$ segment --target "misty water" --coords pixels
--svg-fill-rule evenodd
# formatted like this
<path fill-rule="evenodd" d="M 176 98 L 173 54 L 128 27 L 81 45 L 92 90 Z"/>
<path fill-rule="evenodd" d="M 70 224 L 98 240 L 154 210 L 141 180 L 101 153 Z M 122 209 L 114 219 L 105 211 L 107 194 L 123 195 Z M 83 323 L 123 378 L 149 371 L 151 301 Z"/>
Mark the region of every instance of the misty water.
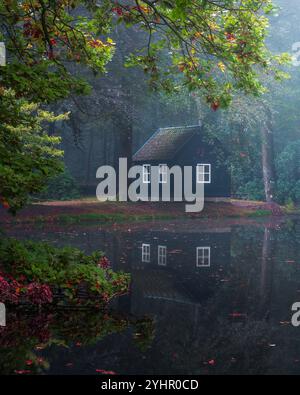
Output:
<path fill-rule="evenodd" d="M 130 293 L 116 300 L 108 311 L 63 309 L 33 311 L 21 309 L 8 311 L 6 328 L 1 328 L 0 346 L 0 369 L 2 373 L 77 374 L 218 374 L 254 374 L 300 374 L 300 327 L 291 326 L 292 305 L 300 300 L 300 217 L 283 220 L 257 221 L 244 224 L 232 221 L 201 222 L 196 220 L 185 221 L 134 223 L 102 227 L 95 225 L 58 226 L 54 225 L 30 227 L 16 226 L 6 232 L 11 236 L 48 241 L 58 246 L 73 245 L 87 252 L 103 249 L 111 261 L 113 269 L 131 273 L 132 281 Z"/>

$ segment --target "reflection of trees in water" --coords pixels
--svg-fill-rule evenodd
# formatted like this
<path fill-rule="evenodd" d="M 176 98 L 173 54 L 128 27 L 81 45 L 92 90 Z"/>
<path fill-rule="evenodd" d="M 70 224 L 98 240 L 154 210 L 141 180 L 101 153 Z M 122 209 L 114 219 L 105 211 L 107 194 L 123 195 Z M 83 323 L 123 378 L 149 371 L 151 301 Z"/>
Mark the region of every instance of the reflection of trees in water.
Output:
<path fill-rule="evenodd" d="M 27 311 L 22 308 L 9 313 L 7 319 L 7 327 L 0 327 L 0 366 L 1 374 L 10 374 L 15 372 L 28 373 L 42 373 L 49 369 L 49 362 L 45 359 L 39 356 L 37 350 L 45 350 L 51 346 L 55 346 L 67 348 L 75 346 L 86 347 L 93 345 L 109 335 L 123 332 L 130 327 L 134 333 L 133 338 L 134 342 L 139 349 L 146 350 L 150 345 L 153 339 L 154 329 L 154 324 L 152 319 L 146 317 L 138 319 L 131 317 L 127 317 L 121 316 L 107 312 L 94 311 L 90 309 L 75 310 L 41 311 L 33 310 Z"/>
<path fill-rule="evenodd" d="M 172 287 L 179 292 L 184 284 L 185 291 L 195 287 L 194 298 L 187 303 L 181 303 L 177 300 L 144 297 L 142 291 L 149 288 L 148 278 L 141 271 L 139 281 L 133 276 L 133 292 L 127 297 L 118 300 L 118 304 L 126 302 L 126 310 L 138 311 L 137 316 L 141 316 L 146 313 L 156 318 L 155 337 L 153 324 L 145 322 L 124 324 L 124 328 L 106 333 L 118 333 L 117 337 L 106 337 L 104 342 L 96 346 L 98 337 L 93 334 L 93 320 L 82 316 L 78 319 L 78 328 L 84 322 L 85 339 L 94 339 L 95 346 L 86 349 L 82 360 L 88 364 L 92 364 L 101 359 L 106 361 L 108 366 L 125 373 L 213 373 L 299 373 L 300 367 L 300 337 L 300 330 L 287 324 L 291 318 L 290 306 L 300 298 L 299 289 L 300 235 L 299 221 L 289 221 L 284 225 L 268 224 L 264 226 L 233 227 L 231 237 L 231 262 L 225 261 L 222 273 L 214 263 L 208 271 L 202 271 L 198 279 L 188 265 L 179 269 L 171 266 L 160 270 L 156 267 L 156 272 L 163 278 L 173 277 Z M 114 239 L 113 250 L 129 272 L 133 256 L 131 242 L 123 244 L 126 236 L 119 235 Z M 74 315 L 75 321 L 60 329 L 59 334 L 50 337 L 56 339 L 67 339 L 66 343 L 71 346 L 78 339 L 83 345 L 89 345 L 76 332 L 76 320 Z M 25 361 L 24 355 L 35 347 L 39 340 L 34 339 L 33 345 L 24 345 L 24 339 L 19 335 L 20 342 L 16 351 L 20 350 L 20 357 L 16 355 L 10 359 L 10 366 L 3 371 L 15 368 L 13 362 L 17 360 Z M 107 239 L 97 240 L 99 248 L 105 242 L 110 243 L 113 236 L 108 235 Z M 161 295 L 165 293 L 168 283 L 161 282 Z M 2 365 L 4 359 L 2 345 L 0 355 Z M 94 249 L 95 240 L 91 238 L 89 242 Z M 53 333 L 53 325 L 48 325 L 48 329 Z M 184 269 L 188 273 L 183 282 Z M 22 333 L 21 329 L 16 329 L 16 335 Z M 122 255 L 117 255 L 117 250 L 121 250 Z M 10 338 L 15 336 L 12 331 Z M 201 293 L 196 292 L 201 287 Z"/>
<path fill-rule="evenodd" d="M 289 324 L 291 316 L 290 306 L 296 296 L 295 292 L 299 287 L 300 273 L 297 267 L 283 264 L 290 259 L 292 261 L 299 257 L 299 239 L 294 237 L 295 227 L 283 229 L 279 234 L 276 227 L 267 226 L 260 228 L 250 228 L 241 232 L 240 228 L 233 231 L 232 257 L 231 268 L 226 274 L 227 278 L 222 284 L 217 282 L 211 297 L 202 304 L 191 306 L 173 303 L 169 305 L 169 309 L 160 306 L 155 309 L 165 312 L 158 325 L 157 334 L 153 348 L 155 359 L 160 358 L 160 368 L 163 372 L 192 373 L 202 374 L 209 373 L 244 373 L 248 374 L 292 372 L 299 373 L 300 366 L 298 362 L 300 333 Z"/>

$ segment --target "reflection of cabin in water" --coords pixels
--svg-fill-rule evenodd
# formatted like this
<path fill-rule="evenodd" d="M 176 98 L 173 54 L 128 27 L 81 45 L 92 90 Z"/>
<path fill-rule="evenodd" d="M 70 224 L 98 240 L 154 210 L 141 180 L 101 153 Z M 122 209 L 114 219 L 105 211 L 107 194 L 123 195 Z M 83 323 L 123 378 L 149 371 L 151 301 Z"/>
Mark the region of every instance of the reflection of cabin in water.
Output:
<path fill-rule="evenodd" d="M 160 129 L 150 137 L 142 147 L 137 151 L 133 157 L 133 162 L 143 167 L 143 184 L 151 184 L 151 173 L 153 165 L 158 168 L 158 184 L 166 184 L 170 183 L 170 190 L 173 191 L 173 177 L 168 178 L 168 168 L 175 166 L 179 166 L 183 174 L 184 166 L 193 166 L 193 187 L 198 183 L 205 184 L 205 197 L 230 197 L 231 187 L 231 180 L 228 168 L 224 165 L 227 155 L 219 140 L 205 135 L 201 126 L 191 126 L 187 127 L 173 127 Z M 160 193 L 161 193 L 163 185 L 160 185 Z M 199 254 L 203 254 L 200 250 Z M 208 252 L 204 251 L 205 255 Z"/>
<path fill-rule="evenodd" d="M 154 301 L 165 301 L 169 303 L 200 304 L 209 298 L 215 291 L 216 282 L 220 279 L 220 276 L 225 276 L 230 264 L 230 247 L 231 241 L 230 228 L 209 231 L 189 230 L 172 232 L 160 231 L 137 232 L 132 241 L 132 248 L 128 270 L 132 273 L 133 285 L 131 297 L 135 300 Z"/>
<path fill-rule="evenodd" d="M 213 233 L 206 230 L 205 233 L 197 232 L 180 233 L 152 232 L 143 235 L 135 249 L 134 261 L 143 264 L 155 265 L 159 267 L 170 267 L 174 269 L 180 269 L 184 263 L 184 269 L 192 270 L 203 269 L 212 267 L 212 269 L 224 264 L 230 257 L 230 229 L 226 228 L 221 230 L 217 233 Z"/>

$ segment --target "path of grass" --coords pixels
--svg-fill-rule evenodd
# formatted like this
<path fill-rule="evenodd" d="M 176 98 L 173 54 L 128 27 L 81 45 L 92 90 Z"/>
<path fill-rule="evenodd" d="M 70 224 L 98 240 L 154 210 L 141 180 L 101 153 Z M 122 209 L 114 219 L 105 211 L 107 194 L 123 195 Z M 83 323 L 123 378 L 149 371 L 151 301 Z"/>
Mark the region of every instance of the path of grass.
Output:
<path fill-rule="evenodd" d="M 151 214 L 138 215 L 119 213 L 112 213 L 108 214 L 102 213 L 85 213 L 83 214 L 70 215 L 68 214 L 61 214 L 55 217 L 55 221 L 62 223 L 72 224 L 76 223 L 95 222 L 103 223 L 112 222 L 126 222 L 139 221 L 160 220 L 164 220 L 173 219 L 174 216 L 167 214 L 157 214 L 159 215 Z M 36 218 L 36 222 L 47 222 L 47 217 L 41 217 Z"/>

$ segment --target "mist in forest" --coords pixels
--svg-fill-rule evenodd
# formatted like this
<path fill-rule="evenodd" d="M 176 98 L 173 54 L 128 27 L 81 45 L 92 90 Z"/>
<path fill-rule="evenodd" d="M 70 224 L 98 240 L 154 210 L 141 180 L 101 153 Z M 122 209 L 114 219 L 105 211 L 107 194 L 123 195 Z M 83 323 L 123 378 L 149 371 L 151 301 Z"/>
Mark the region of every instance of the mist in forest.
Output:
<path fill-rule="evenodd" d="M 299 343 L 300 219 L 300 0 L 275 0 L 275 8 L 267 1 L 137 1 L 0 1 L 0 48 L 5 48 L 7 57 L 0 73 L 0 374 L 98 375 L 225 374 L 300 374 Z M 196 202 L 204 203 L 199 210 L 181 210 L 187 183 Z M 140 184 L 130 181 L 127 172 L 132 164 L 139 164 Z M 170 166 L 176 166 L 179 174 L 177 178 L 169 173 Z M 113 173 L 111 180 L 107 168 L 97 172 L 103 166 L 111 166 Z M 133 184 L 139 199 L 130 199 Z M 187 168 L 190 183 L 181 182 Z M 113 201 L 105 202 L 104 195 Z"/>
<path fill-rule="evenodd" d="M 269 92 L 261 98 L 236 94 L 231 108 L 214 112 L 201 97 L 187 91 L 168 95 L 164 93 L 152 91 L 146 73 L 139 69 L 125 67 L 126 55 L 144 43 L 145 35 L 133 28 L 127 29 L 118 25 L 112 36 L 118 44 L 116 53 L 105 75 L 95 75 L 82 68 L 79 73 L 89 80 L 93 90 L 90 95 L 72 98 L 57 104 L 53 108 L 56 112 L 71 111 L 70 119 L 59 125 L 51 125 L 52 129 L 62 132 L 62 147 L 65 153 L 65 164 L 83 194 L 94 194 L 95 190 L 97 167 L 104 165 L 117 165 L 119 156 L 130 158 L 158 128 L 177 126 L 202 125 L 204 133 L 212 138 L 218 138 L 229 152 L 228 164 L 232 172 L 232 194 L 251 199 L 265 199 L 268 180 L 264 181 L 264 165 L 276 180 L 277 184 L 276 199 L 281 203 L 300 201 L 300 140 L 298 112 L 300 101 L 300 52 L 300 5 L 297 0 L 279 0 L 278 5 L 278 12 L 270 17 L 270 32 L 267 46 L 276 53 L 287 52 L 293 55 L 293 64 L 286 69 L 290 74 L 290 79 L 279 83 L 271 79 L 266 82 Z M 271 201 L 273 192 L 268 191 Z M 272 141 L 268 140 L 271 131 Z"/>

